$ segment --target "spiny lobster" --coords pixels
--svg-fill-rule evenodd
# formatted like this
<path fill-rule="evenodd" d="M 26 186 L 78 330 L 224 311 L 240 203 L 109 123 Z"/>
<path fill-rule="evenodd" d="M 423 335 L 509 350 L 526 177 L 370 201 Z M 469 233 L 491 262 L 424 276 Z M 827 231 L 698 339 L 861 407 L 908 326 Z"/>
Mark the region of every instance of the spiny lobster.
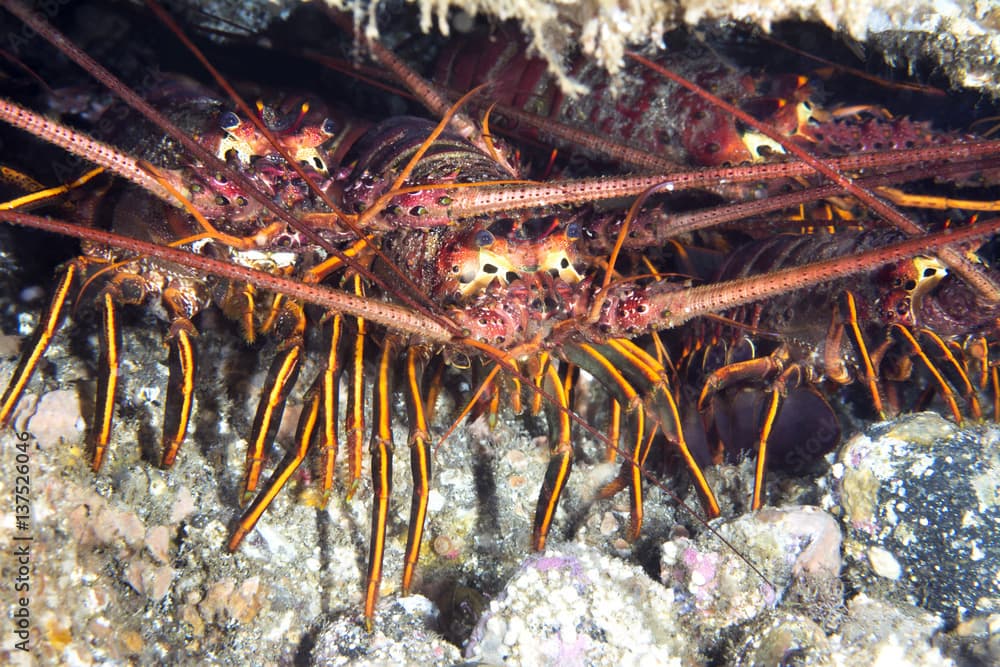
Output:
<path fill-rule="evenodd" d="M 912 287 L 873 289 L 867 313 L 839 315 L 839 326 L 852 329 L 880 306 L 899 331 L 956 324 L 946 335 L 977 333 L 993 325 L 999 294 L 994 277 L 968 261 L 965 248 L 1000 229 L 996 219 L 929 234 L 871 193 L 869 188 L 942 173 L 962 178 L 989 169 L 1000 150 L 1000 143 L 959 138 L 887 152 L 871 151 L 819 162 L 813 158 L 625 177 L 529 182 L 518 171 L 517 160 L 486 132 L 436 98 L 426 103 L 446 120 L 394 119 L 378 124 L 353 143 L 352 163 L 339 162 L 345 131 L 317 102 L 232 108 L 184 82 L 172 84 L 164 118 L 12 0 L 2 2 L 171 136 L 159 150 L 183 144 L 182 157 L 152 166 L 153 155 L 138 160 L 8 102 L 0 110 L 5 121 L 86 158 L 141 188 L 120 194 L 110 233 L 99 230 L 101 207 L 86 200 L 78 207 L 83 226 L 42 219 L 15 210 L 40 200 L 36 194 L 6 205 L 0 219 L 84 238 L 84 255 L 66 264 L 48 311 L 0 403 L 0 419 L 8 420 L 69 305 L 81 293 L 95 289 L 101 317 L 102 355 L 96 413 L 88 436 L 96 471 L 106 456 L 115 404 L 120 307 L 159 297 L 169 317 L 170 368 L 161 465 L 171 466 L 185 437 L 193 405 L 195 314 L 214 304 L 238 321 L 247 340 L 264 331 L 280 341 L 249 440 L 241 501 L 250 504 L 228 543 L 235 550 L 312 448 L 322 453 L 320 486 L 325 494 L 334 484 L 341 374 L 348 369 L 345 429 L 353 486 L 361 474 L 367 348 L 376 347 L 371 445 L 373 510 L 364 615 L 373 618 L 381 576 L 391 479 L 394 374 L 402 370 L 409 418 L 413 496 L 402 589 L 408 592 L 419 554 L 431 477 L 427 395 L 428 367 L 476 358 L 492 365 L 480 392 L 508 387 L 513 401 L 535 394 L 554 406 L 552 455 L 535 514 L 532 547 L 542 550 L 571 467 L 573 415 L 566 376 L 555 365 L 560 358 L 593 373 L 629 416 L 631 441 L 617 482 L 606 492 L 630 488 L 633 539 L 641 529 L 643 468 L 658 430 L 680 450 L 711 517 L 720 512 L 697 451 L 685 441 L 679 382 L 659 344 L 634 341 L 702 317 L 765 300 L 801 300 L 801 289 L 890 265 L 905 275 L 914 256 L 933 251 L 954 271 L 942 283 L 947 292 L 920 291 L 917 307 Z M 846 255 L 842 248 L 828 258 L 813 247 L 801 253 L 805 265 L 772 261 L 758 277 L 749 262 L 700 286 L 664 278 L 662 267 L 643 268 L 642 247 L 734 219 L 846 193 L 853 195 L 912 238 Z M 804 179 L 817 170 L 834 185 L 809 185 L 804 191 L 680 216 L 642 205 L 657 193 L 768 179 Z M 308 392 L 291 453 L 260 490 L 266 454 L 303 359 L 308 324 L 323 325 L 326 362 Z M 840 358 L 846 378 L 860 374 L 878 401 L 877 373 L 866 354 L 846 360 L 832 333 L 824 342 L 831 361 Z M 728 362 L 708 380 L 701 404 L 747 374 Z M 591 203 L 627 198 L 633 204 L 627 213 L 595 210 Z M 784 369 L 754 369 L 756 376 L 791 384 Z M 691 86 L 692 94 L 714 109 L 727 109 L 725 103 Z M 737 329 L 773 329 L 773 323 L 738 318 Z M 662 66 L 631 56 L 653 75 L 672 76 Z M 770 140 L 792 152 L 803 151 L 780 134 Z M 760 505 L 764 458 L 762 454 L 754 504 Z M 306 313 L 305 303 L 325 309 L 318 318 Z M 652 155 L 645 164 L 665 167 L 662 156 Z M 993 371 L 987 355 L 979 357 L 985 374 Z M 254 288 L 277 294 L 259 300 Z M 908 304 L 884 311 L 888 302 Z M 760 125 L 745 114 L 741 123 Z"/>

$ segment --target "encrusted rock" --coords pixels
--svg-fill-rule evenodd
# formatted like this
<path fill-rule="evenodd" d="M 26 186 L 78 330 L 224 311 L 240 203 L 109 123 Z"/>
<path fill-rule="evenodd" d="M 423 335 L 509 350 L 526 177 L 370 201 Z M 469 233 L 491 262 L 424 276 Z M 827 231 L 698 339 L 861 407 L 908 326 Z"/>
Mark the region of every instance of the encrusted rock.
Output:
<path fill-rule="evenodd" d="M 640 569 L 595 550 L 574 544 L 567 544 L 527 558 L 498 599 L 494 600 L 474 632 L 466 651 L 466 656 L 490 664 L 557 665 L 685 664 L 694 660 L 696 647 L 684 636 L 678 616 L 682 609 L 675 603 L 672 592 L 653 581 Z"/>
<path fill-rule="evenodd" d="M 767 509 L 729 521 L 712 524 L 717 534 L 705 532 L 695 540 L 679 537 L 662 546 L 661 578 L 668 585 L 673 585 L 676 598 L 684 611 L 693 613 L 696 617 L 687 621 L 720 629 L 752 618 L 777 604 L 794 581 L 804 579 L 827 582 L 836 581 L 840 568 L 840 531 L 833 517 L 815 507 L 789 507 L 777 509 Z M 720 541 L 719 536 L 734 546 L 760 571 L 755 571 L 743 558 Z"/>
<path fill-rule="evenodd" d="M 461 658 L 458 648 L 446 641 L 431 629 L 436 622 L 438 610 L 428 599 L 420 595 L 399 599 L 391 605 L 383 605 L 370 632 L 358 617 L 350 615 L 342 616 L 324 626 L 318 634 L 311 652 L 312 665 L 325 666 L 350 665 L 354 667 L 372 667 L 386 665 L 424 665 L 430 667 L 449 667 L 459 663 Z"/>
<path fill-rule="evenodd" d="M 952 624 L 971 613 L 1000 611 L 1000 432 L 984 425 L 963 431 L 937 414 L 922 412 L 885 425 L 874 426 L 867 434 L 858 435 L 843 446 L 831 473 L 836 505 L 844 528 L 848 579 L 856 586 L 874 596 L 883 593 L 943 615 Z"/>

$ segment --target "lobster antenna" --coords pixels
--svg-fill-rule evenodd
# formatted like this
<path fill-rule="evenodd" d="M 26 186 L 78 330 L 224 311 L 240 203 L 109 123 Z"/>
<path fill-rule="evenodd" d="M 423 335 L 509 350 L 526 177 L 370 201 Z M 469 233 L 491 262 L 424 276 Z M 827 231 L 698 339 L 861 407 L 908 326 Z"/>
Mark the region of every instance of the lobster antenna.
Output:
<path fill-rule="evenodd" d="M 137 110 L 206 164 L 224 173 L 240 186 L 247 195 L 262 205 L 284 222 L 301 233 L 326 251 L 339 258 L 367 278 L 388 289 L 378 277 L 343 253 L 329 242 L 267 197 L 258 192 L 255 186 L 242 174 L 232 169 L 185 133 L 128 87 L 110 72 L 73 44 L 63 35 L 41 17 L 29 9 L 19 0 L 0 0 L 2 5 L 118 96 L 131 107 Z M 402 293 L 400 299 L 420 311 L 420 306 L 408 295 Z M 442 319 L 439 324 L 447 326 L 446 320 Z"/>
<path fill-rule="evenodd" d="M 240 110 L 266 138 L 273 149 L 277 151 L 285 161 L 336 216 L 340 223 L 347 227 L 359 239 L 363 239 L 367 236 L 351 217 L 336 205 L 326 192 L 317 186 L 300 165 L 279 142 L 259 113 L 255 113 L 226 79 L 211 63 L 204 54 L 187 36 L 180 27 L 156 0 L 147 0 L 146 4 L 168 28 L 197 59 Z M 412 294 L 423 296 L 423 292 L 414 284 L 410 277 L 406 275 L 384 256 L 378 245 L 370 244 L 371 248 L 410 290 Z M 425 304 L 414 302 L 410 304 L 428 317 L 435 317 L 428 306 L 432 305 L 428 297 L 424 297 Z M 401 300 L 408 301 L 404 295 L 400 295 L 383 282 L 377 281 L 384 289 L 400 296 Z M 356 263 L 347 262 L 353 269 Z M 344 256 L 339 257 L 344 262 Z"/>
<path fill-rule="evenodd" d="M 908 236 L 921 235 L 926 231 L 892 206 L 878 198 L 870 191 L 860 186 L 841 172 L 813 156 L 793 142 L 786 141 L 779 133 L 742 110 L 658 64 L 634 52 L 627 52 L 626 56 L 644 65 L 653 71 L 699 96 L 780 144 L 783 148 L 844 189 Z M 964 255 L 954 248 L 944 247 L 936 251 L 942 260 L 987 299 L 993 303 L 1000 302 L 1000 288 Z"/>

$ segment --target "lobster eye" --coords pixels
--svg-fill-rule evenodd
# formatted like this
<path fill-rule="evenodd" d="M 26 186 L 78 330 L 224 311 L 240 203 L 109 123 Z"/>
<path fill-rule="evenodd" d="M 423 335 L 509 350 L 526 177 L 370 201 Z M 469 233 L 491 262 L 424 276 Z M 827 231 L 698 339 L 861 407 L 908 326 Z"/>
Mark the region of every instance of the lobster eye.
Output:
<path fill-rule="evenodd" d="M 335 135 L 338 128 L 336 122 L 329 118 L 328 118 L 323 121 L 321 128 L 321 131 L 325 134 L 329 136 Z"/>
<path fill-rule="evenodd" d="M 567 239 L 572 240 L 576 240 L 580 238 L 582 234 L 581 226 L 577 223 L 570 223 L 566 228 L 565 234 Z"/>
<path fill-rule="evenodd" d="M 219 119 L 220 128 L 228 131 L 237 128 L 241 123 L 240 118 L 233 112 L 229 111 L 222 114 Z"/>
<path fill-rule="evenodd" d="M 493 234 L 487 230 L 481 230 L 476 233 L 474 240 L 476 246 L 480 248 L 491 246 L 494 242 L 495 238 Z"/>

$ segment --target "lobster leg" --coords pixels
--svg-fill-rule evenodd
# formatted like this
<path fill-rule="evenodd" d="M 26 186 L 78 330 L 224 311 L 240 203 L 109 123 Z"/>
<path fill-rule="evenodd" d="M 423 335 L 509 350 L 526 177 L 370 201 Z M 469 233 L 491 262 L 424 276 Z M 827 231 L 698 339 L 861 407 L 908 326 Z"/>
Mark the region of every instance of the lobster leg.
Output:
<path fill-rule="evenodd" d="M 365 433 L 364 401 L 365 391 L 364 352 L 367 329 L 366 319 L 356 317 L 356 330 L 349 369 L 349 378 L 347 412 L 345 428 L 346 445 L 349 451 L 349 479 L 347 491 L 347 499 L 352 497 L 361 475 L 363 440 Z M 355 277 L 355 292 L 359 295 L 363 295 L 363 287 L 359 277 Z"/>
<path fill-rule="evenodd" d="M 889 331 L 889 335 L 898 340 L 905 342 L 911 353 L 919 359 L 930 374 L 941 393 L 941 397 L 947 405 L 953 419 L 958 423 L 962 423 L 962 412 L 955 398 L 955 392 L 936 364 L 931 360 L 920 343 L 908 328 L 898 323 L 894 323 Z M 962 371 L 962 376 L 968 383 L 968 376 Z M 978 400 L 974 409 L 978 411 Z"/>
<path fill-rule="evenodd" d="M 343 368 L 339 358 L 339 347 L 342 333 L 343 319 L 341 314 L 335 312 L 326 323 L 329 329 L 326 365 L 316 378 L 312 392 L 318 392 L 320 411 L 317 437 L 319 438 L 321 491 L 324 504 L 327 501 L 334 482 L 336 457 L 339 445 L 337 427 L 340 390 L 339 384 L 341 373 Z"/>
<path fill-rule="evenodd" d="M 761 509 L 764 504 L 764 494 L 769 448 L 772 432 L 777 420 L 782 399 L 787 395 L 789 390 L 799 386 L 804 376 L 804 369 L 799 364 L 793 364 L 783 370 L 768 392 L 769 398 L 763 423 L 761 427 L 757 449 L 757 456 L 751 506 L 754 511 Z"/>
<path fill-rule="evenodd" d="M 92 468 L 95 473 L 100 469 L 110 440 L 118 380 L 121 345 L 121 332 L 119 320 L 119 305 L 136 305 L 142 302 L 146 294 L 145 282 L 140 275 L 128 273 L 115 274 L 98 296 L 101 312 L 99 373 L 94 417 L 87 438 L 87 449 L 93 453 Z"/>
<path fill-rule="evenodd" d="M 944 361 L 942 373 L 948 372 L 950 377 L 949 385 L 959 390 L 968 405 L 973 419 L 982 419 L 982 410 L 974 386 L 963 366 L 947 344 L 941 339 L 939 335 L 927 328 L 920 328 L 919 333 L 919 340 L 926 341 L 923 346 L 925 349 L 929 345 L 938 351 L 938 357 Z"/>
<path fill-rule="evenodd" d="M 618 475 L 604 486 L 598 493 L 598 497 L 602 499 L 610 498 L 629 486 L 630 482 L 634 481 L 633 470 L 638 462 L 634 464 L 623 464 Z M 641 409 L 631 413 L 633 422 L 628 429 L 635 434 L 636 440 L 631 449 L 631 457 L 636 458 L 636 453 L 640 451 L 645 433 L 645 414 Z M 610 456 L 608 458 L 609 462 L 614 460 L 614 456 L 619 450 L 617 449 L 620 438 L 621 421 L 622 417 L 620 404 L 618 400 L 613 399 L 611 435 L 615 435 L 614 439 L 608 438 L 614 447 L 609 447 Z M 614 414 L 616 405 L 618 415 Z"/>
<path fill-rule="evenodd" d="M 963 356 L 966 360 L 966 365 L 969 369 L 968 374 L 977 378 L 975 384 L 984 394 L 989 386 L 994 420 L 1000 420 L 1000 379 L 998 375 L 996 365 L 991 363 L 989 344 L 986 338 L 982 336 L 973 336 L 966 341 L 963 352 Z"/>
<path fill-rule="evenodd" d="M 300 368 L 304 345 L 302 338 L 305 326 L 305 318 L 300 305 L 287 301 L 278 317 L 280 321 L 277 327 L 282 328 L 286 325 L 291 327 L 286 336 L 276 331 L 277 337 L 283 341 L 269 371 L 264 392 L 258 405 L 246 457 L 246 468 L 241 495 L 241 504 L 247 504 L 257 489 L 267 447 L 273 442 L 283 413 L 286 399 L 295 382 Z"/>
<path fill-rule="evenodd" d="M 619 476 L 602 490 L 601 495 L 606 497 L 628 486 L 631 494 L 630 524 L 629 535 L 633 540 L 641 530 L 643 511 L 642 479 L 643 466 L 651 448 L 655 428 L 646 430 L 645 421 L 651 415 L 667 437 L 677 444 L 701 496 L 707 514 L 711 517 L 718 516 L 719 508 L 716 500 L 693 453 L 685 441 L 678 408 L 666 382 L 666 372 L 661 363 L 630 341 L 622 339 L 612 339 L 605 345 L 599 346 L 584 344 L 567 348 L 574 361 L 590 372 L 610 390 L 618 401 L 636 414 L 635 444 L 629 460 L 625 462 Z M 636 387 L 645 387 L 642 397 Z M 659 414 L 664 409 L 667 415 Z"/>
<path fill-rule="evenodd" d="M 560 495 L 565 486 L 571 469 L 573 452 L 571 437 L 568 396 L 555 366 L 549 364 L 546 369 L 547 377 L 552 386 L 557 402 L 558 435 L 553 439 L 552 454 L 545 476 L 537 504 L 532 537 L 532 548 L 537 551 L 543 551 Z"/>
<path fill-rule="evenodd" d="M 166 398 L 163 430 L 161 467 L 168 468 L 173 464 L 186 434 L 192 408 L 196 370 L 196 351 L 193 338 L 197 336 L 197 332 L 190 320 L 192 314 L 191 309 L 185 306 L 185 300 L 177 290 L 168 287 L 163 296 L 163 301 L 171 317 L 170 331 L 168 335 L 169 353 L 168 357 L 169 375 Z"/>
<path fill-rule="evenodd" d="M 863 363 L 864 382 L 872 399 L 872 406 L 880 416 L 884 416 L 883 404 L 878 384 L 877 373 L 860 328 L 857 315 L 857 307 L 854 295 L 846 291 L 841 297 L 841 315 L 844 327 L 849 333 L 850 338 L 855 348 L 858 359 Z M 828 339 L 827 347 L 828 351 L 831 346 Z"/>
<path fill-rule="evenodd" d="M 288 453 L 267 483 L 243 514 L 227 545 L 230 552 L 235 551 L 245 537 L 253 528 L 287 482 L 302 463 L 311 445 L 321 410 L 320 393 L 311 390 L 304 405 L 297 429 L 294 446 Z"/>
<path fill-rule="evenodd" d="M 365 598 L 365 621 L 370 627 L 374 614 L 374 609 L 381 581 L 389 500 L 391 495 L 393 446 L 390 407 L 393 390 L 393 363 L 395 359 L 395 345 L 390 337 L 383 342 L 379 363 L 374 405 L 374 415 L 375 427 L 372 433 L 370 449 L 373 499 L 371 537 Z"/>
<path fill-rule="evenodd" d="M 261 491 L 242 515 L 228 543 L 228 550 L 235 551 L 247 534 L 251 531 L 275 498 L 304 460 L 309 450 L 315 447 L 316 440 L 324 455 L 321 465 L 324 476 L 323 497 L 332 485 L 333 469 L 336 451 L 336 396 L 338 392 L 339 370 L 337 351 L 340 335 L 341 316 L 337 314 L 330 319 L 327 339 L 329 354 L 326 365 L 320 373 L 307 393 L 296 431 L 294 446 L 287 454 Z"/>
<path fill-rule="evenodd" d="M 617 448 L 621 435 L 622 405 L 617 399 L 611 399 L 611 411 L 608 428 L 607 439 L 610 444 L 607 448 L 605 454 L 605 462 L 613 462 L 617 453 Z"/>
<path fill-rule="evenodd" d="M 675 443 L 683 458 L 698 491 L 707 514 L 710 518 L 720 515 L 719 507 L 702 470 L 702 464 L 697 461 L 684 436 L 679 409 L 667 380 L 667 371 L 661 362 L 628 339 L 611 339 L 607 345 L 623 358 L 622 368 L 634 370 L 638 381 L 648 388 L 643 391 L 644 408 L 649 415 L 653 415 L 665 436 Z M 641 467 L 648 455 L 652 440 L 645 441 L 643 450 L 636 452 L 637 463 Z M 638 471 L 633 474 L 637 483 L 642 480 Z M 641 524 L 634 527 L 634 535 L 638 536 Z"/>
<path fill-rule="evenodd" d="M 83 261 L 78 259 L 66 264 L 49 305 L 33 336 L 32 342 L 23 355 L 0 401 L 0 425 L 7 425 L 21 396 L 65 316 L 67 304 L 70 296 L 76 288 L 77 277 L 83 268 Z"/>
<path fill-rule="evenodd" d="M 785 377 L 785 373 L 799 367 L 795 364 L 786 369 L 787 349 L 783 346 L 768 355 L 730 364 L 712 372 L 706 381 L 698 400 L 698 409 L 703 411 L 713 396 L 734 385 L 753 380 L 757 381 L 778 375 L 779 380 Z M 777 418 L 780 405 L 780 399 L 784 392 L 772 387 L 768 392 L 769 398 L 757 445 L 757 456 L 751 508 L 755 510 L 762 506 L 768 448 L 771 432 Z"/>
<path fill-rule="evenodd" d="M 427 442 L 428 432 L 422 388 L 426 359 L 424 350 L 411 346 L 407 353 L 406 368 L 408 389 L 406 393 L 408 402 L 410 431 L 409 440 L 413 486 L 409 524 L 402 584 L 403 595 L 408 595 L 411 587 L 414 570 L 418 560 L 425 522 L 430 482 L 432 474 L 430 453 Z"/>

